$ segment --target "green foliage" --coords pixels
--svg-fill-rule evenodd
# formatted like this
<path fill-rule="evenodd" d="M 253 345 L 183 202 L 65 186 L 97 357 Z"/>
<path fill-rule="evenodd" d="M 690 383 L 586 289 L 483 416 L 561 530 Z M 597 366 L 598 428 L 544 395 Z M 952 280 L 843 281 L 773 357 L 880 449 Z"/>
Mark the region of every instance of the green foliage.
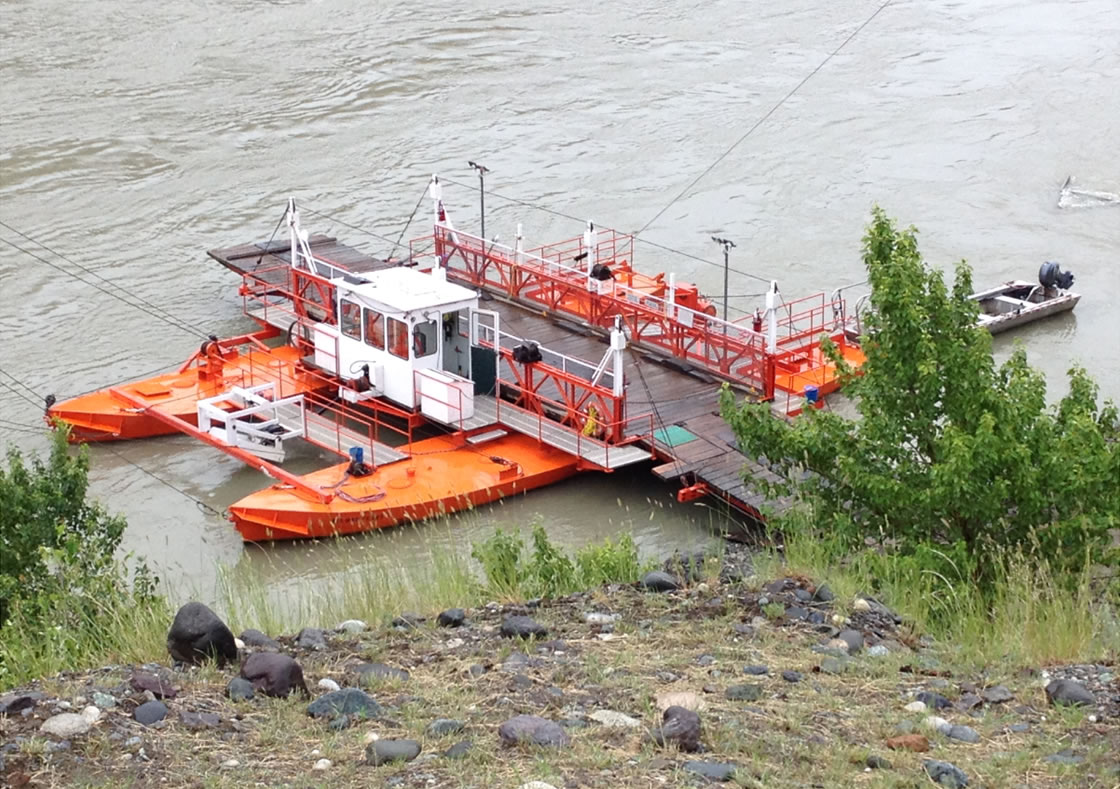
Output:
<path fill-rule="evenodd" d="M 490 592 L 505 598 L 555 597 L 589 589 L 607 583 L 634 583 L 650 567 L 639 560 L 637 545 L 630 534 L 623 534 L 616 542 L 608 538 L 601 543 L 584 546 L 578 551 L 574 560 L 551 542 L 543 526 L 537 522 L 532 528 L 532 552 L 523 562 L 524 543 L 519 535 L 499 529 L 489 538 L 473 546 L 472 555 L 482 566 Z"/>
<path fill-rule="evenodd" d="M 859 419 L 849 419 L 829 410 L 809 410 L 792 425 L 772 417 L 766 405 L 736 404 L 730 390 L 723 391 L 722 412 L 748 454 L 766 459 L 787 482 L 773 485 L 749 480 L 769 495 L 797 494 L 812 503 L 822 532 L 856 551 L 868 540 L 945 577 L 957 573 L 992 590 L 1004 549 L 1045 557 L 1057 575 L 1075 577 L 1090 562 L 1116 562 L 1115 551 L 1110 556 L 1108 530 L 1120 524 L 1120 424 L 1114 404 L 1097 405 L 1097 388 L 1081 368 L 1070 371 L 1070 391 L 1054 408 L 1046 405 L 1044 378 L 1029 366 L 1021 348 L 999 369 L 992 360 L 989 333 L 977 327 L 970 268 L 960 262 L 951 289 L 940 273 L 924 266 L 913 229 L 899 231 L 878 207 L 864 241 L 864 259 L 873 291 L 862 344 L 868 359 L 857 378 L 827 342 L 826 348 L 843 372 L 843 383 L 858 405 Z"/>
<path fill-rule="evenodd" d="M 79 661 L 131 652 L 144 622 L 154 621 L 152 616 L 166 617 L 166 606 L 156 595 L 157 579 L 142 565 L 130 586 L 124 566 L 114 557 L 125 527 L 124 519 L 107 514 L 101 506 L 88 500 L 88 456 L 84 447 L 71 455 L 65 429 L 54 431 L 49 459 L 25 458 L 19 450 L 9 447 L 6 467 L 0 467 L 0 683 L 74 666 Z"/>
<path fill-rule="evenodd" d="M 785 608 L 783 604 L 775 602 L 771 602 L 762 607 L 762 612 L 768 619 L 775 620 L 782 618 L 785 613 Z"/>

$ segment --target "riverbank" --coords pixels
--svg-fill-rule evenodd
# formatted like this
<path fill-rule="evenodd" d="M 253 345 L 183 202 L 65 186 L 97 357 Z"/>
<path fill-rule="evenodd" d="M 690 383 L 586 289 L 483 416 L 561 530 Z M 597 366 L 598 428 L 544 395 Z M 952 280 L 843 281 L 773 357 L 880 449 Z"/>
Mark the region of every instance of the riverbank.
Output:
<path fill-rule="evenodd" d="M 883 604 L 796 573 L 788 574 L 733 549 L 684 573 L 676 564 L 632 584 L 611 584 L 551 600 L 482 604 L 463 611 L 399 613 L 390 621 L 311 621 L 299 633 L 239 633 L 244 646 L 227 665 L 182 666 L 164 652 L 143 663 L 61 673 L 2 696 L 0 746 L 5 784 L 52 786 L 275 786 L 519 787 L 535 780 L 556 787 L 674 786 L 725 778 L 741 786 L 916 786 L 935 776 L 946 786 L 966 775 L 970 787 L 1114 786 L 1120 779 L 1120 681 L 1103 650 L 1094 664 L 1026 664 L 1020 659 L 979 661 L 959 644 L 933 638 Z M 336 685 L 365 705 L 365 714 L 309 716 L 337 698 Z M 268 697 L 296 680 L 284 655 L 297 662 L 309 696 Z M 240 672 L 256 678 L 253 699 L 231 700 L 231 682 Z M 1055 704 L 1084 691 L 1087 706 Z"/>

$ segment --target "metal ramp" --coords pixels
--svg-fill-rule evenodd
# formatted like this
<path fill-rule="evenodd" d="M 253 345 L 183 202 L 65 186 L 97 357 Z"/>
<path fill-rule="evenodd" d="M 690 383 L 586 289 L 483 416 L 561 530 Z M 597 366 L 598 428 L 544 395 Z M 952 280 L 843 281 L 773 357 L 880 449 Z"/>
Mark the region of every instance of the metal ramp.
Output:
<path fill-rule="evenodd" d="M 633 444 L 622 446 L 611 446 L 579 435 L 570 429 L 548 419 L 503 402 L 499 414 L 497 401 L 490 395 L 475 395 L 475 417 L 482 411 L 496 414 L 496 422 L 491 422 L 539 440 L 543 443 L 583 459 L 602 468 L 611 470 L 647 460 L 651 458 L 650 452 Z"/>
<path fill-rule="evenodd" d="M 344 457 L 348 456 L 350 447 L 359 447 L 363 449 L 366 462 L 372 465 L 382 465 L 406 458 L 408 454 L 390 446 L 374 440 L 369 436 L 340 424 L 334 420 L 317 413 L 300 397 L 300 402 L 281 405 L 276 410 L 280 424 L 286 427 L 304 426 L 303 436 L 308 442 Z"/>

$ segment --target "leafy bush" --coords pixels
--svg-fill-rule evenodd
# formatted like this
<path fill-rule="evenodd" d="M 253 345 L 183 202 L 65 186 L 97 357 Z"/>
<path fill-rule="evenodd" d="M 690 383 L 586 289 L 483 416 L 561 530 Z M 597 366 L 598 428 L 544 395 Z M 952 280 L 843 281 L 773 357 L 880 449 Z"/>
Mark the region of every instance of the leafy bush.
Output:
<path fill-rule="evenodd" d="M 1109 529 L 1120 524 L 1120 424 L 1114 404 L 1097 405 L 1097 388 L 1081 368 L 1070 371 L 1070 392 L 1054 407 L 1046 406 L 1044 377 L 1029 366 L 1021 348 L 998 370 L 991 356 L 991 337 L 976 325 L 978 305 L 968 297 L 973 289 L 969 267 L 959 263 L 951 289 L 940 272 L 926 268 L 918 251 L 915 229 L 899 231 L 878 207 L 864 241 L 864 259 L 873 291 L 862 346 L 868 358 L 858 378 L 826 340 L 826 350 L 842 372 L 842 383 L 858 404 L 858 421 L 831 411 L 810 409 L 792 425 L 772 417 L 767 404 L 736 405 L 729 388 L 723 392 L 722 412 L 747 454 L 765 459 L 787 482 L 773 484 L 747 480 L 768 495 L 798 494 L 813 504 L 819 533 L 841 539 L 849 549 L 860 550 L 867 539 L 942 576 L 960 574 L 993 593 L 1005 550 L 1043 557 L 1058 575 L 1076 579 L 1087 564 L 1116 562 L 1116 552 L 1109 553 Z"/>
<path fill-rule="evenodd" d="M 595 587 L 606 583 L 635 583 L 646 572 L 652 568 L 652 562 L 642 563 L 639 558 L 637 546 L 631 534 L 623 533 L 616 542 L 607 537 L 602 543 L 587 545 L 577 551 L 576 564 L 581 585 L 585 588 Z"/>
<path fill-rule="evenodd" d="M 524 543 L 516 532 L 506 533 L 499 527 L 491 537 L 473 545 L 471 556 L 481 564 L 490 588 L 499 595 L 507 597 L 515 596 L 520 593 L 525 570 L 521 565 L 521 559 Z"/>

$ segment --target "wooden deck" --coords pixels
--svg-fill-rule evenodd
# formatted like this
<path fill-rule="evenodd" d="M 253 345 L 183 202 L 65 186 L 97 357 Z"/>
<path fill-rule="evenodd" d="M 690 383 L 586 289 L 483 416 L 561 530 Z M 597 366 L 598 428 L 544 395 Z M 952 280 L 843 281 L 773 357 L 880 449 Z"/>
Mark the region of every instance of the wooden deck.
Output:
<path fill-rule="evenodd" d="M 772 473 L 738 451 L 732 431 L 719 415 L 719 380 L 678 360 L 662 358 L 631 348 L 626 361 L 627 411 L 628 419 L 652 411 L 655 438 L 646 448 L 661 461 L 651 469 L 658 478 L 683 484 L 705 483 L 713 496 L 756 519 L 765 511 L 777 513 L 789 508 L 787 500 L 768 500 L 752 491 L 744 482 L 743 475 L 776 480 Z M 538 342 L 551 350 L 596 363 L 607 350 L 607 337 L 587 328 L 559 318 L 552 318 L 485 292 L 480 306 L 500 312 L 502 331 Z M 238 274 L 288 263 L 287 240 L 267 246 L 252 244 L 209 251 L 211 257 Z M 373 259 L 359 251 L 338 243 L 334 238 L 317 235 L 309 239 L 313 254 L 357 273 L 372 271 L 397 264 Z"/>

